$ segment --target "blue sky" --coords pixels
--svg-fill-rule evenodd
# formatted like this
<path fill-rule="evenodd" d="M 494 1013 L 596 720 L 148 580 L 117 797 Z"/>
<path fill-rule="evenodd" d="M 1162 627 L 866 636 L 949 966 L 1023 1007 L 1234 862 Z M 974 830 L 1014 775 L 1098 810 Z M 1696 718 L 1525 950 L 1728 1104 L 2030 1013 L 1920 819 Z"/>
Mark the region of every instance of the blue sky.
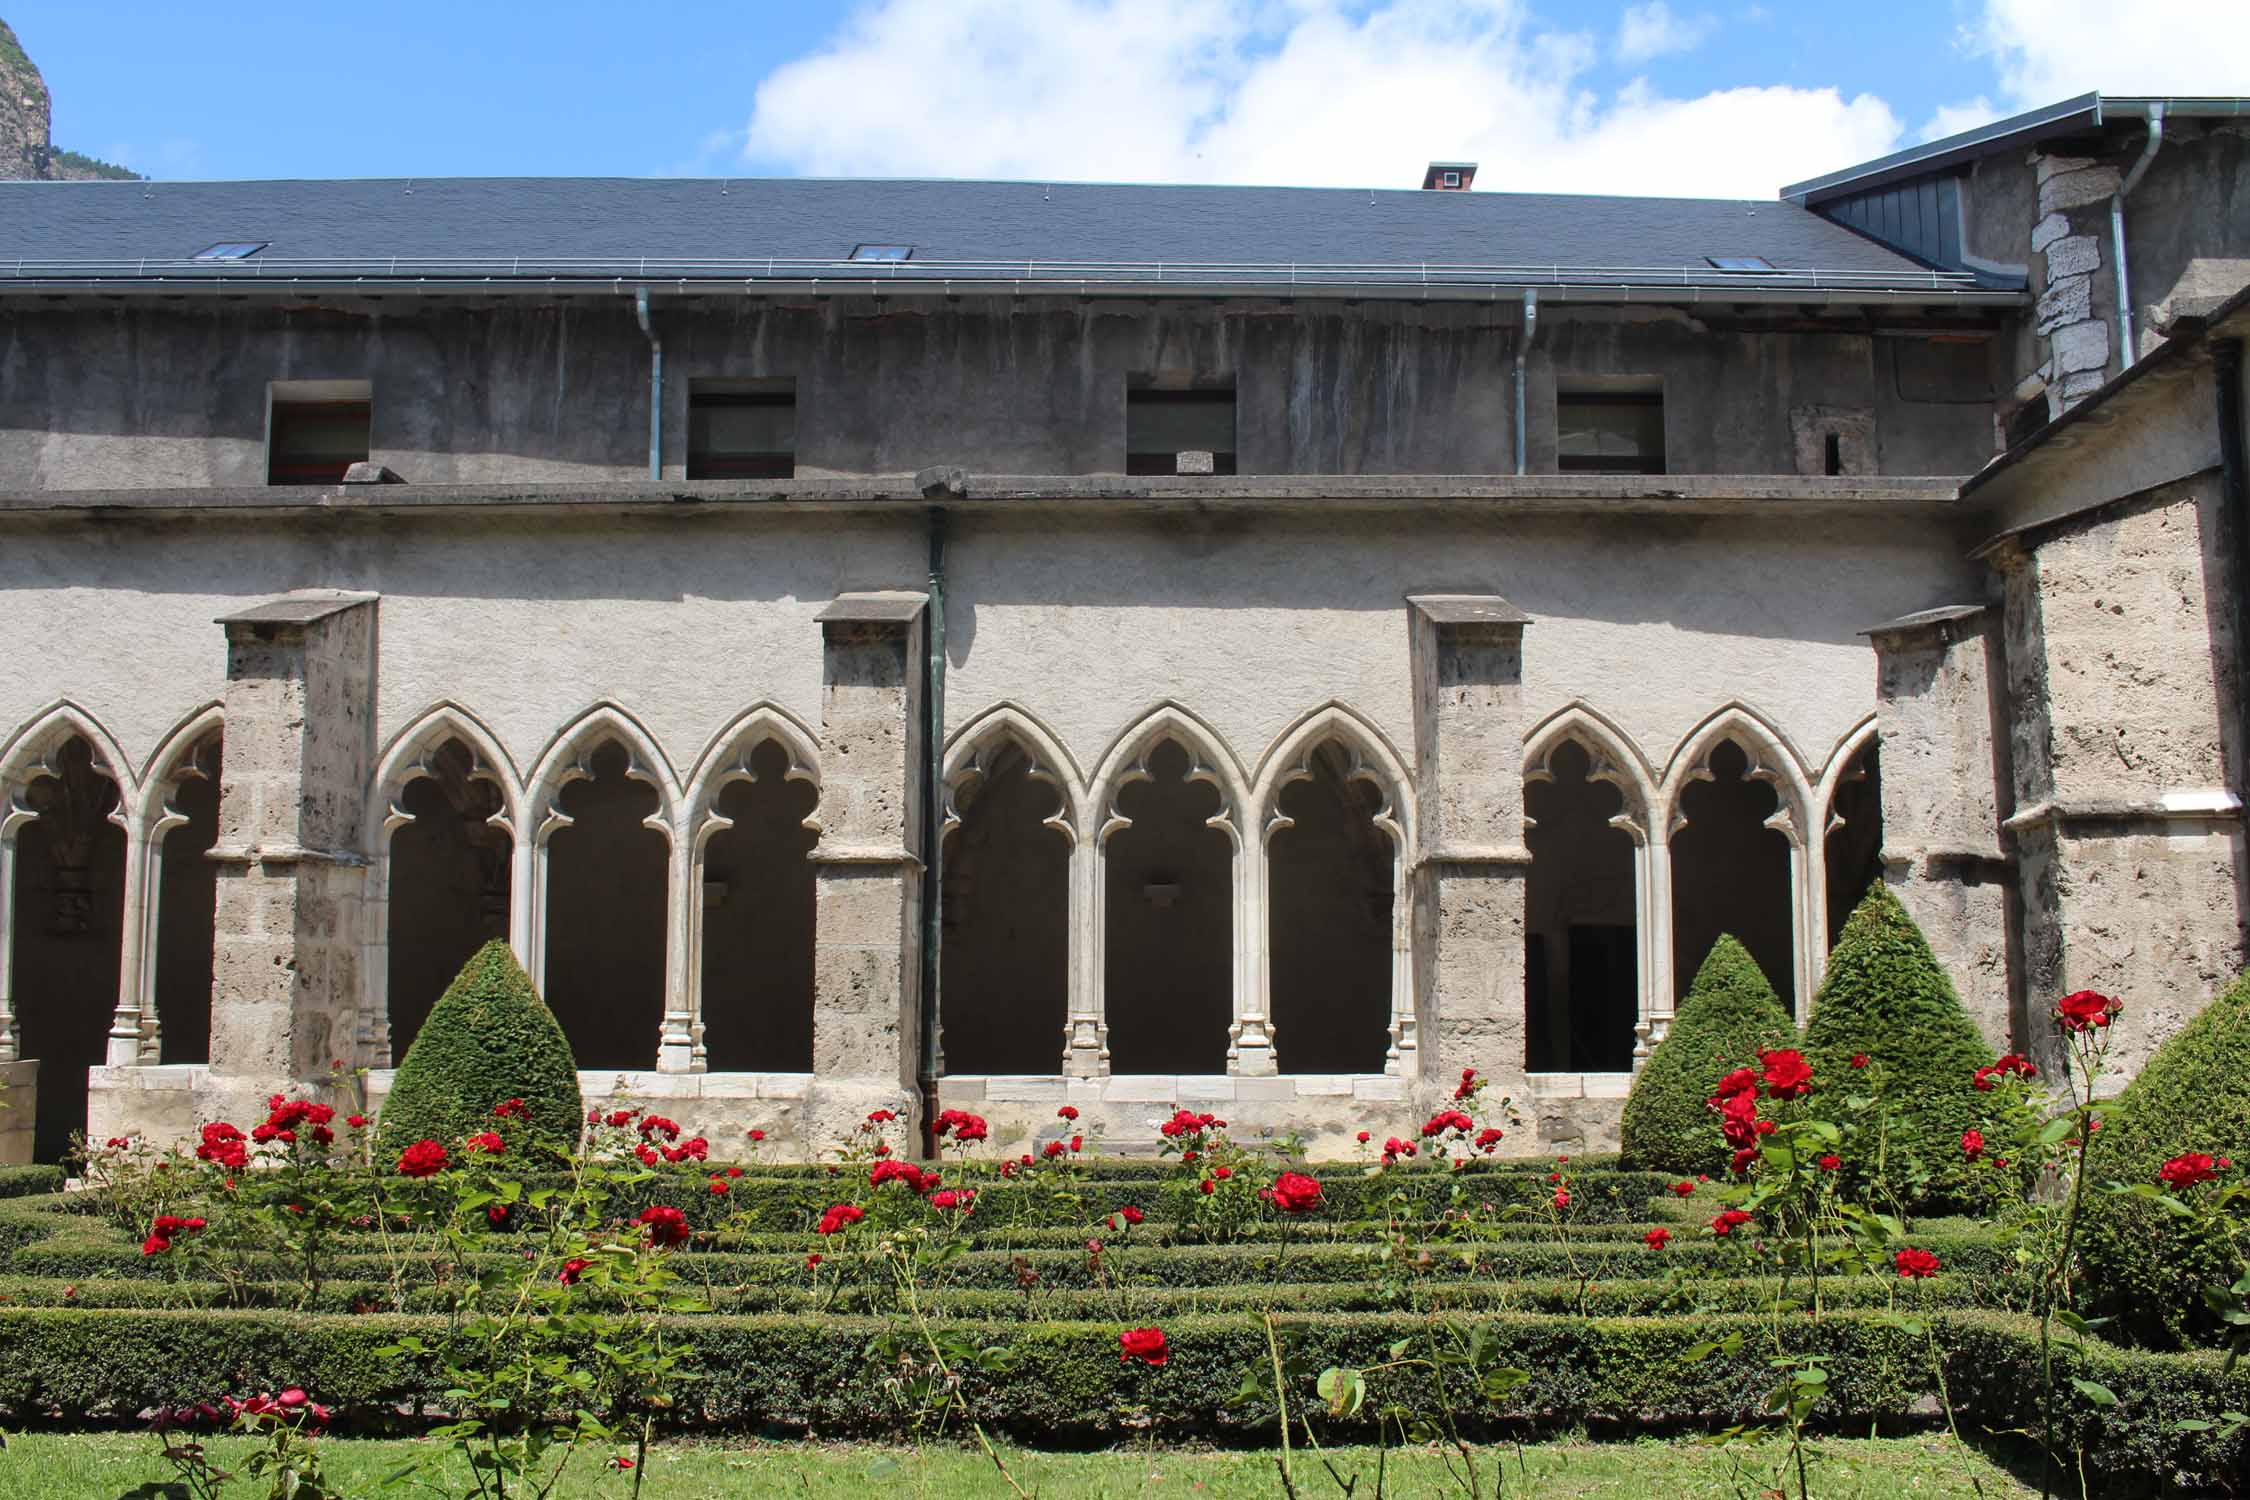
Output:
<path fill-rule="evenodd" d="M 1789 175 L 1808 175 L 2083 87 L 2185 91 L 2192 78 L 2080 79 L 2087 67 L 2176 72 L 2190 63 L 2133 52 L 2155 9 L 2182 9 L 2235 28 L 2250 8 L 2236 0 L 1894 0 L 1889 4 L 1565 4 L 1528 0 L 869 0 L 864 4 L 666 3 L 643 5 L 396 0 L 377 5 L 238 2 L 221 8 L 128 0 L 0 0 L 55 96 L 55 140 L 159 177 L 829 173 L 1392 183 L 1432 157 L 1468 155 L 1487 164 L 1480 187 L 1769 194 Z"/>

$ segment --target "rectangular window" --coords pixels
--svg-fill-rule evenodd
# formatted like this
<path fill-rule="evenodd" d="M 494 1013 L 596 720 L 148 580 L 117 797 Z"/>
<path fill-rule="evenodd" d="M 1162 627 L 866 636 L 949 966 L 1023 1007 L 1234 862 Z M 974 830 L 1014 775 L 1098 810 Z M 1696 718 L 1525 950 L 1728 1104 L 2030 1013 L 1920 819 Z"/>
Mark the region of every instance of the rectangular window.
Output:
<path fill-rule="evenodd" d="M 270 393 L 268 448 L 268 484 L 339 484 L 352 464 L 367 462 L 370 456 L 371 388 L 366 381 L 274 381 Z"/>
<path fill-rule="evenodd" d="M 1155 389 L 1136 387 L 1128 389 L 1126 420 L 1127 473 L 1134 475 L 1202 474 L 1232 475 L 1237 472 L 1235 445 L 1235 393 L 1233 389 Z M 1199 455 L 1209 454 L 1209 465 L 1206 469 Z"/>
<path fill-rule="evenodd" d="M 789 479 L 795 473 L 796 399 L 792 381 L 698 381 L 690 386 L 687 479 Z"/>
<path fill-rule="evenodd" d="M 1665 473 L 1663 397 L 1660 391 L 1562 391 L 1557 396 L 1557 468 L 1562 473 Z"/>

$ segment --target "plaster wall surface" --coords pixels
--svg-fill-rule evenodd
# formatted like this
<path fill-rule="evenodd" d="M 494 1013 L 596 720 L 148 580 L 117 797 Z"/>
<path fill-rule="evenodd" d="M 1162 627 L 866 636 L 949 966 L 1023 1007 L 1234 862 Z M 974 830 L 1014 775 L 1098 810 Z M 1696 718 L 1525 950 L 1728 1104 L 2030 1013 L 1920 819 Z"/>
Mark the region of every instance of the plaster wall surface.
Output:
<path fill-rule="evenodd" d="M 1511 413 L 1520 310 L 1513 304 L 1024 304 L 656 298 L 653 322 L 665 345 L 664 475 L 683 477 L 689 400 L 695 381 L 750 379 L 794 385 L 798 475 L 902 474 L 949 462 L 991 473 L 1123 473 L 1129 384 L 1234 385 L 1241 473 L 1507 473 L 1515 468 Z M 410 483 L 569 483 L 646 477 L 650 354 L 628 298 L 470 304 L 392 297 L 292 307 L 189 301 L 158 305 L 61 299 L 0 307 L 0 489 L 84 489 L 263 484 L 271 382 L 361 380 L 371 384 L 370 457 Z M 1671 473 L 1795 473 L 1790 408 L 1816 402 L 1875 414 L 1880 473 L 1967 473 L 1991 453 L 1990 392 L 1980 388 L 1922 401 L 1897 377 L 1897 351 L 1863 333 L 1712 324 L 1676 310 L 1555 306 L 1543 310 L 1529 386 L 1532 469 L 1552 470 L 1557 382 L 1625 376 L 1655 381 L 1667 395 L 1667 467 Z"/>

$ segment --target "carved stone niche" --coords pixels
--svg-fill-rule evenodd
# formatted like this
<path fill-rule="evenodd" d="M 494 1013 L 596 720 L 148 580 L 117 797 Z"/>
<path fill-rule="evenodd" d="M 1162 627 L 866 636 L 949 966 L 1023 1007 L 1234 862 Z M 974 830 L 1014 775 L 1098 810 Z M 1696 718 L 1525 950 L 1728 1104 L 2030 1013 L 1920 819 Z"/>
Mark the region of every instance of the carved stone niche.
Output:
<path fill-rule="evenodd" d="M 1790 417 L 1796 473 L 1806 476 L 1871 475 L 1877 471 L 1874 435 L 1874 417 L 1869 409 L 1813 404 L 1790 408 Z"/>

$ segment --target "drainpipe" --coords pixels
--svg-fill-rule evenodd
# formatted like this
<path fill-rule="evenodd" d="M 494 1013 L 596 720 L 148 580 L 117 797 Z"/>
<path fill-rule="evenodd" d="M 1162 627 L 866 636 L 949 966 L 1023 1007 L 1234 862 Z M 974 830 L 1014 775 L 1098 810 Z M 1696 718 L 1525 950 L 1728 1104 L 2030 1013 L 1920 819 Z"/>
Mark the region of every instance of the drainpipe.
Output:
<path fill-rule="evenodd" d="M 932 504 L 927 511 L 928 598 L 926 617 L 928 644 L 924 684 L 926 708 L 923 804 L 923 867 L 920 1071 L 924 1156 L 937 1156 L 935 1121 L 939 1106 L 938 1079 L 943 1066 L 939 1030 L 939 981 L 942 932 L 942 850 L 944 831 L 943 782 L 946 637 L 945 610 L 947 517 L 944 507 Z"/>
<path fill-rule="evenodd" d="M 1537 294 L 1535 288 L 1526 288 L 1523 294 L 1523 330 L 1514 359 L 1514 416 L 1515 471 L 1518 476 L 1527 474 L 1527 407 L 1526 388 L 1528 355 L 1537 330 Z"/>
<path fill-rule="evenodd" d="M 662 418 L 663 369 L 662 345 L 652 326 L 650 315 L 650 297 L 646 287 L 636 292 L 635 307 L 639 326 L 649 341 L 651 352 L 649 430 L 649 479 L 653 482 L 662 482 L 661 424 Z"/>
<path fill-rule="evenodd" d="M 2239 337 L 2212 341 L 2210 350 L 2214 365 L 2218 429 L 2220 443 L 2222 504 L 2227 508 L 2233 532 L 2233 614 L 2237 687 L 2236 717 L 2238 725 L 2250 716 L 2250 453 L 2250 434 L 2245 433 L 2244 382 L 2245 344 Z M 2250 746 L 2237 746 L 2238 775 L 2250 777 Z"/>
<path fill-rule="evenodd" d="M 2121 338 L 2120 369 L 2129 369 L 2137 360 L 2137 346 L 2134 330 L 2128 268 L 2124 209 L 2125 201 L 2153 161 L 2163 141 L 2165 110 L 2163 103 L 2152 103 L 2148 110 L 2148 138 L 2141 153 L 2110 202 L 2118 322 Z"/>

